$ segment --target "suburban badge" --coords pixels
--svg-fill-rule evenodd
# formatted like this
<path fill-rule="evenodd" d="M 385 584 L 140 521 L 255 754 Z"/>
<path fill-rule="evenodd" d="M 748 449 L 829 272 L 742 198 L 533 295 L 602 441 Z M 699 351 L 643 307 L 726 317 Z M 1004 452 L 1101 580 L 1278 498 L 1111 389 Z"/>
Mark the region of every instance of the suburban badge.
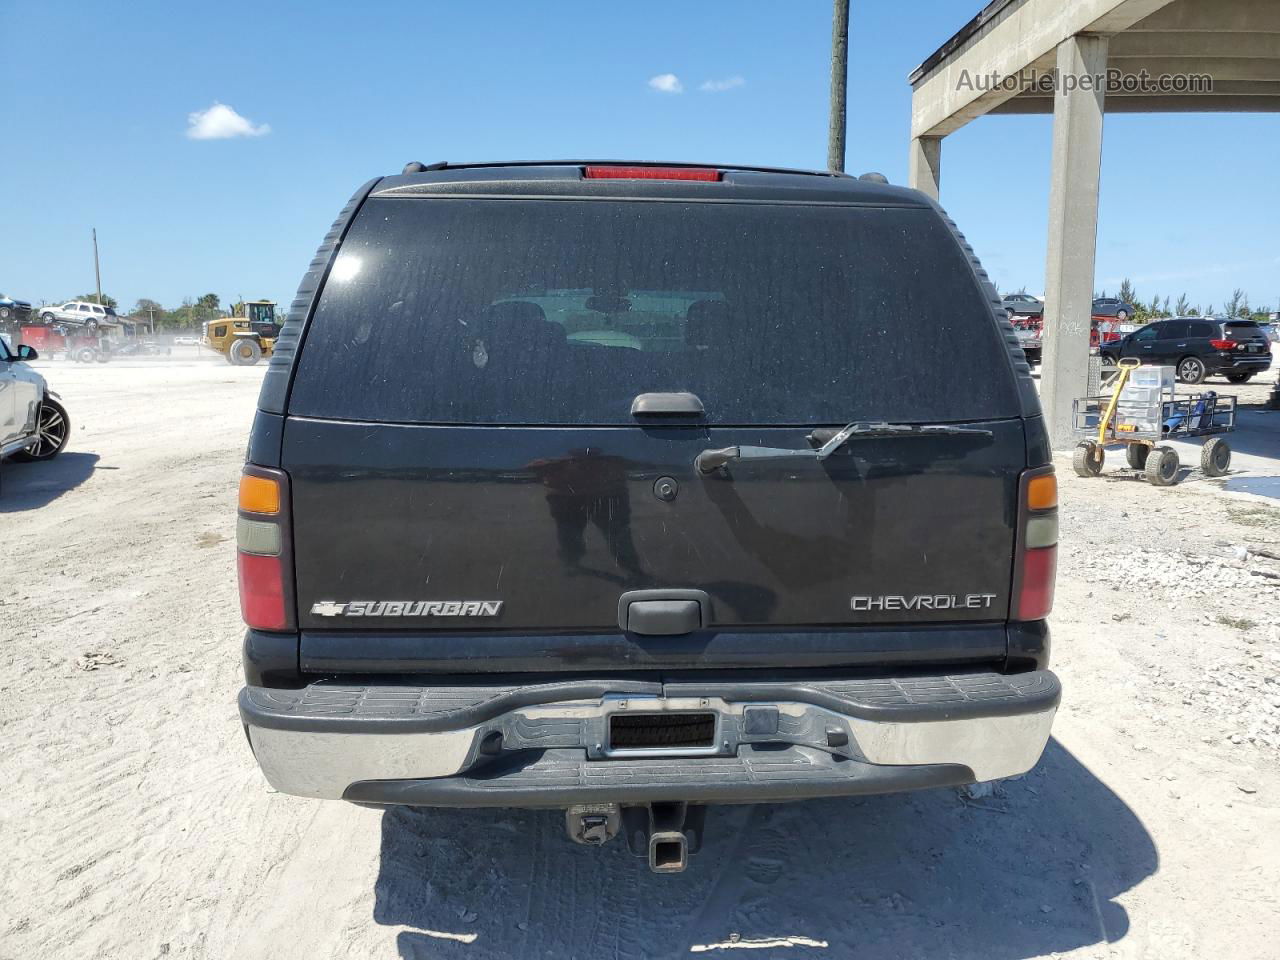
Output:
<path fill-rule="evenodd" d="M 451 601 L 353 601 L 345 602 L 323 601 L 312 604 L 311 613 L 316 616 L 333 617 L 491 617 L 499 615 L 503 605 L 502 601 Z"/>

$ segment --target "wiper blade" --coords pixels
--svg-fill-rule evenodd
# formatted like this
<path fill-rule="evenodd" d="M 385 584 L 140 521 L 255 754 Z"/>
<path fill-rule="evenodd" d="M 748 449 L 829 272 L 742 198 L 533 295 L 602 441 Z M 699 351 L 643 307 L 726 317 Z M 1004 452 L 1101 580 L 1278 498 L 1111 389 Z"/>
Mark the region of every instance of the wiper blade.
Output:
<path fill-rule="evenodd" d="M 955 426 L 947 424 L 896 424 L 881 422 L 854 422 L 833 433 L 828 429 L 818 428 L 809 435 L 810 442 L 821 443 L 820 452 L 826 450 L 825 457 L 851 438 L 914 436 L 966 435 L 992 437 L 992 432 L 986 429 Z"/>
<path fill-rule="evenodd" d="M 851 440 L 860 439 L 895 437 L 981 436 L 989 438 L 993 435 L 990 430 L 942 424 L 893 424 L 886 422 L 855 421 L 832 433 L 827 429 L 816 429 L 807 436 L 811 443 L 820 444 L 814 450 L 751 446 L 736 446 L 702 451 L 695 459 L 695 467 L 701 474 L 709 474 L 735 460 L 826 459 Z"/>

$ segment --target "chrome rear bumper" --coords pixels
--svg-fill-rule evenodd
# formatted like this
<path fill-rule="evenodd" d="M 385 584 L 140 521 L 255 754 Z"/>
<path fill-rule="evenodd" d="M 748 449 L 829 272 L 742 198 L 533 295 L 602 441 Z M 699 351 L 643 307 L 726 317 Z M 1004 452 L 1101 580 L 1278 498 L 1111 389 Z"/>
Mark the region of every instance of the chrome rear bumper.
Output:
<path fill-rule="evenodd" d="M 268 781 L 281 792 L 310 797 L 453 805 L 557 805 L 576 802 L 674 799 L 739 801 L 889 791 L 941 784 L 990 780 L 1024 773 L 1036 764 L 1048 738 L 1061 691 L 1056 677 L 1047 670 L 1010 676 L 991 673 L 846 681 L 689 683 L 591 682 L 502 687 L 353 686 L 322 682 L 297 691 L 250 687 L 241 691 L 240 710 L 255 755 Z M 610 740 L 611 717 L 672 713 L 709 714 L 715 730 L 704 742 L 678 747 L 618 747 Z"/>

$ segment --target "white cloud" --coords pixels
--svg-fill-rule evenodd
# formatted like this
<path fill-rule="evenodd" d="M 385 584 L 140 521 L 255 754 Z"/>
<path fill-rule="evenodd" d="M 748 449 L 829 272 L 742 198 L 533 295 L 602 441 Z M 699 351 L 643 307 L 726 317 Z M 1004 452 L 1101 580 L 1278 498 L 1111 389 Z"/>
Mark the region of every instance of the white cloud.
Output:
<path fill-rule="evenodd" d="M 654 76 L 648 80 L 648 85 L 653 89 L 659 92 L 669 94 L 679 94 L 683 92 L 684 88 L 682 83 L 676 75 L 669 73 Z"/>
<path fill-rule="evenodd" d="M 204 140 L 262 136 L 270 132 L 270 126 L 266 124 L 256 125 L 236 112 L 232 107 L 216 102 L 207 109 L 189 114 L 186 135 L 189 139 Z"/>
<path fill-rule="evenodd" d="M 745 78 L 740 75 L 735 75 L 724 79 L 712 80 L 708 80 L 702 83 L 699 88 L 703 92 L 716 93 L 723 92 L 745 85 Z"/>

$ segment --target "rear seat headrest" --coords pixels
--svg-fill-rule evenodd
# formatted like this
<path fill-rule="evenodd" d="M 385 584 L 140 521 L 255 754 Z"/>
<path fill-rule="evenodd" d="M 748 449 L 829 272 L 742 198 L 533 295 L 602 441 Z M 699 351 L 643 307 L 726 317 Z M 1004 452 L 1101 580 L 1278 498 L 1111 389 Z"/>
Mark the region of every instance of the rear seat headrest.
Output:
<path fill-rule="evenodd" d="M 489 306 L 483 313 L 482 328 L 490 341 L 489 348 L 513 344 L 521 348 L 552 347 L 565 344 L 566 339 L 565 330 L 561 325 L 547 320 L 542 307 L 535 303 L 527 301 L 507 301 Z"/>

